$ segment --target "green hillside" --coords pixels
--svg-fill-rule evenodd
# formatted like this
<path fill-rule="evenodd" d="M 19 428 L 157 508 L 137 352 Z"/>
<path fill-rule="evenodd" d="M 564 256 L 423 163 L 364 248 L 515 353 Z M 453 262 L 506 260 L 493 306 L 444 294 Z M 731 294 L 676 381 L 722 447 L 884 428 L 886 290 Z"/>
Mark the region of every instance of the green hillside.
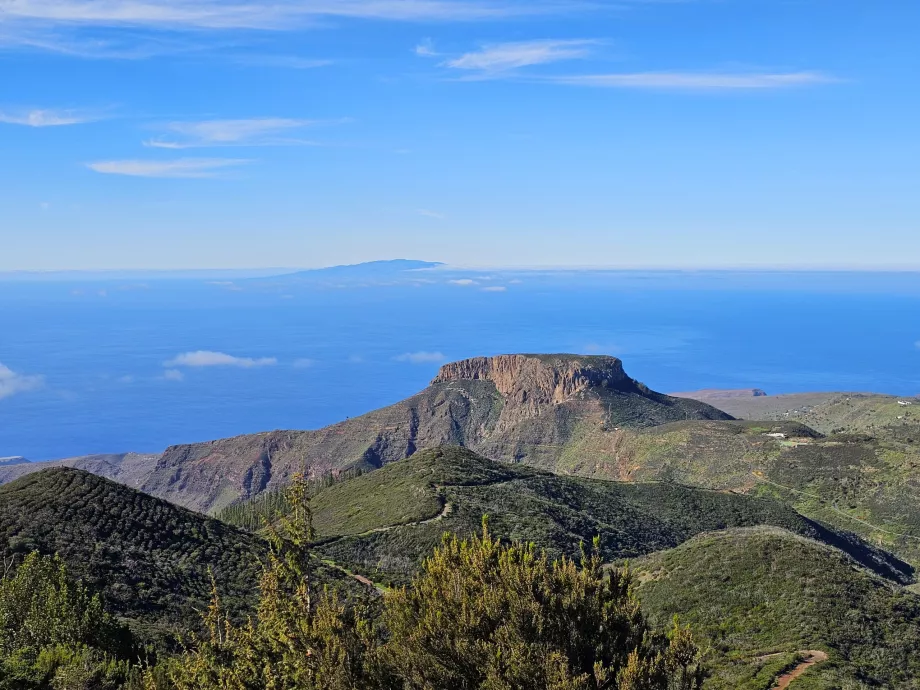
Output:
<path fill-rule="evenodd" d="M 705 686 L 711 689 L 770 690 L 775 673 L 791 659 L 791 655 L 762 658 L 766 655 L 816 649 L 828 652 L 829 660 L 812 668 L 792 685 L 800 690 L 876 687 L 901 689 L 916 688 L 920 670 L 920 597 L 864 570 L 839 551 L 780 529 L 756 528 L 700 535 L 676 548 L 633 561 L 631 565 L 639 581 L 638 594 L 644 608 L 654 620 L 665 621 L 676 613 L 711 647 L 707 658 L 715 673 Z"/>
<path fill-rule="evenodd" d="M 258 577 L 258 560 L 265 551 L 259 539 L 228 526 L 80 470 L 52 469 L 22 478 L 0 488 L 0 549 L 5 557 L 35 550 L 45 554 L 59 553 L 74 574 L 84 579 L 92 589 L 103 592 L 108 607 L 126 618 L 170 625 L 197 618 L 194 610 L 207 604 L 211 586 L 209 569 L 225 598 L 236 606 L 244 605 L 242 594 L 253 590 Z"/>
<path fill-rule="evenodd" d="M 640 430 L 620 430 L 616 444 L 600 447 L 596 436 L 586 436 L 578 453 L 571 452 L 567 470 L 580 475 L 628 481 L 664 481 L 773 498 L 787 503 L 804 515 L 845 531 L 850 531 L 916 565 L 920 565 L 920 431 L 912 406 L 899 406 L 896 399 L 879 396 L 838 400 L 833 407 L 841 412 L 855 407 L 859 425 L 873 430 L 825 436 L 796 421 L 683 421 Z M 891 425 L 869 423 L 896 414 L 904 418 Z"/>
<path fill-rule="evenodd" d="M 33 550 L 48 555 L 59 554 L 73 575 L 84 580 L 91 590 L 103 593 L 107 609 L 126 619 L 141 636 L 162 639 L 173 630 L 196 626 L 200 621 L 199 611 L 206 607 L 211 593 L 211 573 L 226 607 L 237 615 L 251 606 L 266 548 L 261 539 L 230 526 L 83 471 L 64 468 L 45 470 L 0 487 L 0 557 L 20 559 Z M 336 570 L 320 566 L 315 574 L 318 582 L 349 580 Z"/>
<path fill-rule="evenodd" d="M 834 545 L 885 576 L 904 583 L 912 579 L 912 568 L 883 552 L 809 520 L 777 501 L 661 483 L 631 484 L 552 475 L 519 466 L 497 464 L 462 448 L 440 448 L 420 452 L 411 458 L 321 491 L 313 500 L 314 520 L 319 536 L 317 552 L 336 563 L 383 582 L 406 581 L 447 531 L 465 535 L 478 530 L 483 515 L 488 515 L 493 533 L 505 539 L 534 543 L 554 555 L 578 556 L 582 545 L 598 537 L 604 559 L 632 557 L 675 546 L 701 532 L 740 526 L 773 525 Z"/>

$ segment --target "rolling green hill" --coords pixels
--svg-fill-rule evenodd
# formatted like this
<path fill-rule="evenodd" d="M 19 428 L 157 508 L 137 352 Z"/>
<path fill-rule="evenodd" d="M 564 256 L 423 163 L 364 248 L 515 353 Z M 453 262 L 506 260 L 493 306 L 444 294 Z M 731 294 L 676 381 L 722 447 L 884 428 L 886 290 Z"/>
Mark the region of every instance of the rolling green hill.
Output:
<path fill-rule="evenodd" d="M 791 662 L 793 652 L 817 649 L 829 653 L 829 660 L 813 667 L 792 685 L 799 690 L 881 687 L 899 689 L 916 688 L 920 670 L 920 597 L 863 569 L 838 550 L 777 528 L 755 528 L 703 534 L 673 549 L 638 559 L 630 563 L 640 583 L 637 591 L 644 608 L 655 620 L 664 621 L 676 614 L 709 644 L 708 661 L 714 672 L 705 687 L 714 690 L 769 690 L 777 673 Z"/>
<path fill-rule="evenodd" d="M 317 554 L 379 582 L 405 582 L 447 531 L 466 535 L 478 529 L 483 515 L 489 515 L 491 528 L 498 537 L 538 544 L 552 555 L 579 556 L 582 542 L 588 544 L 598 535 L 604 559 L 632 557 L 675 546 L 701 532 L 739 526 L 774 525 L 836 546 L 887 577 L 905 583 L 912 579 L 912 568 L 848 535 L 825 528 L 776 501 L 663 483 L 632 484 L 554 475 L 523 466 L 495 463 L 462 448 L 447 447 L 417 452 L 413 457 L 321 490 L 313 499 L 314 522 L 319 536 Z"/>
<path fill-rule="evenodd" d="M 912 406 L 897 406 L 897 400 L 878 395 L 851 400 L 858 408 L 859 426 L 872 427 L 872 431 L 823 435 L 795 420 L 745 421 L 689 420 L 642 429 L 620 430 L 614 443 L 601 445 L 601 436 L 589 437 L 565 469 L 579 475 L 628 481 L 663 481 L 769 497 L 786 502 L 803 515 L 853 533 L 920 566 L 920 431 L 911 415 Z M 895 425 L 876 424 L 867 420 L 881 420 L 897 411 L 904 418 Z M 845 398 L 834 405 L 850 409 Z"/>
<path fill-rule="evenodd" d="M 265 546 L 259 538 L 213 519 L 184 509 L 84 471 L 64 468 L 45 470 L 0 487 L 0 554 L 5 560 L 34 551 L 60 555 L 73 575 L 84 580 L 91 590 L 103 592 L 107 608 L 127 621 L 142 638 L 165 639 L 171 631 L 199 625 L 199 611 L 206 607 L 211 593 L 211 573 L 228 611 L 239 614 L 253 603 Z M 319 582 L 350 582 L 336 570 L 318 566 L 316 576 Z"/>

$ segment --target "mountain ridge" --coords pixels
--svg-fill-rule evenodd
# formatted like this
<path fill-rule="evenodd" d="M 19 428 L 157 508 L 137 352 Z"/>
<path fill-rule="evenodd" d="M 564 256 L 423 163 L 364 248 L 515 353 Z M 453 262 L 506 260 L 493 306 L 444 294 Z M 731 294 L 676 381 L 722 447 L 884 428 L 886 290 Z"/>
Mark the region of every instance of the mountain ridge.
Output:
<path fill-rule="evenodd" d="M 585 437 L 609 439 L 610 444 L 620 428 L 642 428 L 668 422 L 691 419 L 731 420 L 731 416 L 699 401 L 672 398 L 652 391 L 626 374 L 619 358 L 595 355 L 508 355 L 469 359 L 444 365 L 426 389 L 393 405 L 313 431 L 279 430 L 170 447 L 156 456 L 124 455 L 122 461 L 81 459 L 77 464 L 83 468 L 92 462 L 99 473 L 175 503 L 202 512 L 216 512 L 227 505 L 283 485 L 301 469 L 314 478 L 351 469 L 371 470 L 411 455 L 419 448 L 453 445 L 467 446 L 494 460 L 523 463 L 547 470 L 565 469 L 565 455 Z M 0 480 L 24 473 L 20 470 L 0 473 Z"/>

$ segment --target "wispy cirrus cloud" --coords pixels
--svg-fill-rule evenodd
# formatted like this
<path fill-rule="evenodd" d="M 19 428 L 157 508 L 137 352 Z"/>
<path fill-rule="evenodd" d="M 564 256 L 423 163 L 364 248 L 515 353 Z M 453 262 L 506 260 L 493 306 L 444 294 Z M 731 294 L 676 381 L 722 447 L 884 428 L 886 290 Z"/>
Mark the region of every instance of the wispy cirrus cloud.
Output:
<path fill-rule="evenodd" d="M 246 159 L 210 158 L 185 158 L 172 160 L 118 160 L 102 161 L 87 163 L 87 167 L 96 172 L 103 174 L 153 178 L 197 179 L 218 177 L 224 170 L 252 162 Z"/>
<path fill-rule="evenodd" d="M 821 71 L 808 70 L 790 71 L 719 71 L 658 71 L 599 73 L 547 74 L 524 68 L 589 58 L 596 47 L 605 42 L 595 39 L 537 40 L 491 44 L 440 63 L 446 68 L 467 72 L 462 80 L 513 79 L 540 83 L 605 88 L 687 91 L 762 90 L 812 86 L 837 82 L 840 80 Z M 416 47 L 416 54 L 425 57 L 438 56 L 425 42 Z"/>
<path fill-rule="evenodd" d="M 196 368 L 213 367 L 258 368 L 279 364 L 277 358 L 271 357 L 255 358 L 234 356 L 223 352 L 207 351 L 203 350 L 183 353 L 164 363 L 164 367 L 171 369 L 182 367 Z"/>
<path fill-rule="evenodd" d="M 336 62 L 329 59 L 306 58 L 293 55 L 245 55 L 234 58 L 234 60 L 237 64 L 256 67 L 274 67 L 297 70 L 302 70 L 315 69 L 332 65 Z"/>
<path fill-rule="evenodd" d="M 449 68 L 476 72 L 480 77 L 503 76 L 525 67 L 585 58 L 590 55 L 591 48 L 599 43 L 596 39 L 575 39 L 559 40 L 545 39 L 529 41 L 489 44 L 476 51 L 467 53 L 443 63 Z"/>
<path fill-rule="evenodd" d="M 44 379 L 42 376 L 18 374 L 0 362 L 0 400 L 21 393 L 33 391 L 41 388 L 44 384 Z"/>
<path fill-rule="evenodd" d="M 700 91 L 715 90 L 753 90 L 776 89 L 818 85 L 832 83 L 839 80 L 822 72 L 808 71 L 786 72 L 719 72 L 650 72 L 572 75 L 547 77 L 546 81 L 559 84 L 605 88 Z"/>
<path fill-rule="evenodd" d="M 239 33 L 244 32 L 288 32 L 329 25 L 329 20 L 375 20 L 395 22 L 474 22 L 530 15 L 565 14 L 598 7 L 592 0 L 0 0 L 0 49 L 45 51 L 86 59 L 144 59 L 159 55 L 179 53 L 206 53 L 214 48 L 218 34 L 233 33 L 234 40 L 226 45 L 239 47 Z M 316 66 L 327 61 L 281 58 L 273 66 L 301 69 Z M 229 56 L 237 62 L 240 56 Z M 270 60 L 261 62 L 268 67 Z"/>
<path fill-rule="evenodd" d="M 38 128 L 77 125 L 96 121 L 102 118 L 98 115 L 74 110 L 60 109 L 31 109 L 23 110 L 0 110 L 0 123 L 26 126 Z"/>
<path fill-rule="evenodd" d="M 396 21 L 471 21 L 541 13 L 565 11 L 566 4 L 558 1 L 534 0 L 282 0 L 275 2 L 268 0 L 6 0 L 3 4 L 4 22 L 13 21 L 65 25 L 156 27 L 170 29 L 249 29 L 280 30 L 296 28 L 328 18 L 374 19 Z M 574 9 L 583 4 L 574 0 L 568 5 Z"/>
<path fill-rule="evenodd" d="M 418 364 L 444 363 L 448 358 L 439 351 L 433 352 L 423 351 L 417 352 L 405 353 L 393 358 L 397 361 Z"/>
<path fill-rule="evenodd" d="M 265 146 L 315 143 L 298 139 L 284 138 L 279 135 L 326 123 L 314 120 L 270 117 L 242 119 L 224 119 L 188 122 L 174 122 L 166 125 L 166 129 L 171 132 L 174 138 L 149 140 L 144 142 L 145 146 L 157 148 L 176 149 L 229 146 Z"/>

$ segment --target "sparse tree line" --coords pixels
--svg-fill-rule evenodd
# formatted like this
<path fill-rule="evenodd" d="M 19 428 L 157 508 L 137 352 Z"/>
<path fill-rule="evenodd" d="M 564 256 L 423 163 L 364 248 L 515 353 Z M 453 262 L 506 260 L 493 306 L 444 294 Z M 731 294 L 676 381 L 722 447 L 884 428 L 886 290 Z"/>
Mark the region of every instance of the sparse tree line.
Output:
<path fill-rule="evenodd" d="M 203 632 L 184 635 L 181 652 L 155 661 L 138 648 L 129 632 L 104 611 L 101 600 L 70 579 L 60 559 L 32 554 L 0 581 L 0 690 L 71 690 L 120 688 L 140 690 L 695 690 L 702 682 L 699 654 L 688 631 L 675 622 L 667 632 L 655 631 L 647 623 L 631 591 L 628 571 L 604 571 L 598 554 L 585 554 L 579 564 L 567 559 L 552 561 L 531 545 L 501 543 L 490 535 L 484 520 L 482 533 L 467 540 L 447 535 L 410 586 L 385 593 L 381 605 L 345 606 L 331 590 L 313 591 L 306 576 L 313 533 L 307 483 L 298 478 L 284 494 L 285 514 L 265 524 L 271 549 L 261 575 L 258 607 L 245 623 L 232 622 L 216 593 L 203 617 Z"/>

